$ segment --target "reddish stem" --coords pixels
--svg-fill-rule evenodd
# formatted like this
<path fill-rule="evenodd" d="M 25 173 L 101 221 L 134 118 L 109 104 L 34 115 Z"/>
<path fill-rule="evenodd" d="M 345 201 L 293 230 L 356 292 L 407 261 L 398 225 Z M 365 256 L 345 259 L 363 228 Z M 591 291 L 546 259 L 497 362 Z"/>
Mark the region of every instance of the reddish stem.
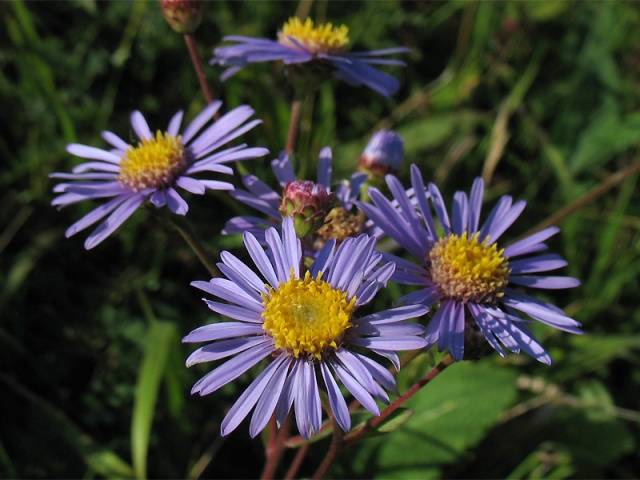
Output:
<path fill-rule="evenodd" d="M 307 443 L 306 439 L 299 435 L 298 435 L 287 438 L 285 446 L 288 448 L 297 448 Z M 401 358 L 403 368 L 413 361 L 414 359 L 418 357 L 421 351 L 412 351 Z M 348 405 L 349 412 L 353 413 L 355 411 L 360 407 L 360 403 L 355 399 Z M 319 434 L 323 433 L 332 427 L 330 421 L 325 421 L 318 433 Z M 389 370 L 393 372 L 395 367 L 390 367 Z"/>
<path fill-rule="evenodd" d="M 451 355 L 447 354 L 437 365 L 417 382 L 410 387 L 407 391 L 393 402 L 379 414 L 380 415 L 369 420 L 364 427 L 356 431 L 352 432 L 345 437 L 345 443 L 348 445 L 352 444 L 359 440 L 372 430 L 381 425 L 384 421 L 422 388 L 436 377 L 449 366 L 455 362 Z"/>
<path fill-rule="evenodd" d="M 270 421 L 270 426 L 269 439 L 265 450 L 266 460 L 261 476 L 260 475 L 261 480 L 270 480 L 274 478 L 282 456 L 285 446 L 285 442 L 288 436 L 289 429 L 290 417 L 287 418 L 278 432 L 276 427 L 275 414 Z"/>
<path fill-rule="evenodd" d="M 309 448 L 309 444 L 306 444 L 299 448 L 284 478 L 286 480 L 293 480 L 296 476 L 308 452 Z"/>
<path fill-rule="evenodd" d="M 291 113 L 288 132 L 287 137 L 287 141 L 286 145 L 285 150 L 287 154 L 291 154 L 294 152 L 299 126 L 300 121 L 301 105 L 301 101 L 297 99 L 293 99 L 291 107 Z"/>
<path fill-rule="evenodd" d="M 185 34 L 184 37 L 194 69 L 198 78 L 199 84 L 207 103 L 213 102 L 215 98 L 211 89 L 206 79 L 206 77 L 202 68 L 202 61 L 193 35 L 189 34 Z"/>
<path fill-rule="evenodd" d="M 318 480 L 324 478 L 336 459 L 344 443 L 344 435 L 341 429 L 337 423 L 334 416 L 331 416 L 333 427 L 333 434 L 331 443 L 327 452 L 321 463 L 313 475 L 312 480 Z"/>

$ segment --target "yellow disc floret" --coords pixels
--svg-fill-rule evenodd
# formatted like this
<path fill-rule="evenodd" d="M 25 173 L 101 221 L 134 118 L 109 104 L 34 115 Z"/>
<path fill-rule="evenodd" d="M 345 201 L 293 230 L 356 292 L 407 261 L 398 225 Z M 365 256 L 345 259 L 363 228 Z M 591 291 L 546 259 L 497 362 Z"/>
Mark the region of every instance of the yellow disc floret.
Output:
<path fill-rule="evenodd" d="M 296 43 L 291 41 L 289 37 L 293 37 L 296 41 L 303 45 L 309 52 L 314 54 L 321 53 L 338 53 L 345 50 L 349 42 L 348 27 L 344 25 L 335 26 L 331 23 L 327 23 L 314 25 L 314 21 L 309 18 L 303 21 L 296 17 L 291 17 L 283 26 L 281 30 L 278 34 L 279 43 L 293 47 L 297 47 Z"/>
<path fill-rule="evenodd" d="M 430 251 L 427 258 L 432 281 L 437 285 L 444 296 L 464 302 L 491 302 L 502 296 L 504 288 L 508 282 L 508 276 L 510 272 L 507 260 L 504 256 L 504 249 L 499 249 L 495 243 L 489 245 L 488 240 L 480 242 L 478 232 L 469 237 L 466 232 L 461 235 L 452 234 L 439 240 Z"/>
<path fill-rule="evenodd" d="M 307 356 L 321 357 L 324 351 L 338 348 L 344 334 L 351 325 L 351 317 L 355 308 L 356 298 L 347 299 L 347 293 L 334 288 L 321 278 L 320 274 L 315 278 L 307 271 L 303 279 L 292 278 L 263 295 L 263 328 L 273 339 L 277 348 L 289 351 L 294 357 Z"/>
<path fill-rule="evenodd" d="M 184 147 L 179 136 L 174 136 L 158 131 L 155 136 L 141 142 L 135 147 L 129 148 L 125 153 L 120 163 L 120 171 L 118 181 L 136 191 L 148 188 L 159 188 L 169 185 L 179 173 L 184 170 L 186 163 Z"/>

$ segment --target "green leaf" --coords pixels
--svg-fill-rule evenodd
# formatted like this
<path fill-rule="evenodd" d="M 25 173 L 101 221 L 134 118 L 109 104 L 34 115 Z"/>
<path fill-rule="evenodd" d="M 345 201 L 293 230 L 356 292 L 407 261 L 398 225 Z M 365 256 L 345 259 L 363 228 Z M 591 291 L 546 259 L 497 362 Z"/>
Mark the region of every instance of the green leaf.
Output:
<path fill-rule="evenodd" d="M 75 453 L 81 457 L 92 472 L 108 478 L 130 478 L 134 475 L 132 468 L 112 451 L 99 446 L 87 435 L 76 426 L 63 412 L 43 398 L 30 391 L 10 377 L 0 373 L 0 383 L 4 395 L 14 395 L 30 405 L 32 412 L 29 419 L 24 424 L 25 433 L 38 431 L 39 440 L 44 434 L 46 441 L 70 446 L 69 454 L 73 458 Z M 40 430 L 46 426 L 45 433 Z"/>
<path fill-rule="evenodd" d="M 406 404 L 414 413 L 402 427 L 386 435 L 370 439 L 365 441 L 350 465 L 354 470 L 346 475 L 376 476 L 380 478 L 431 478 L 439 476 L 439 465 L 450 463 L 461 457 L 465 451 L 481 440 L 488 429 L 496 424 L 501 414 L 516 399 L 516 373 L 510 370 L 490 364 L 463 362 L 451 366 L 417 394 Z"/>
<path fill-rule="evenodd" d="M 158 321 L 151 324 L 147 333 L 144 359 L 139 373 L 134 400 L 134 407 L 131 428 L 131 443 L 133 464 L 136 477 L 140 479 L 146 478 L 146 464 L 149 441 L 156 402 L 167 359 L 170 353 L 173 342 L 177 340 L 177 333 L 174 325 L 167 322 Z"/>

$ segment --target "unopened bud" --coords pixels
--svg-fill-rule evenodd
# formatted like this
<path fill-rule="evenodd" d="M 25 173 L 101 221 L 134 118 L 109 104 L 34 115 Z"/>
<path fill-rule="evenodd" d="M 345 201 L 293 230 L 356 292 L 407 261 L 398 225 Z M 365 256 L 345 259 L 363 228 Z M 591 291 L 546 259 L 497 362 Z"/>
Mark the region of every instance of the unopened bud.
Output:
<path fill-rule="evenodd" d="M 359 163 L 359 169 L 376 176 L 381 176 L 385 174 L 399 170 L 403 163 L 404 151 L 403 141 L 399 134 L 393 131 L 383 130 L 378 130 L 372 137 L 361 155 Z"/>
<path fill-rule="evenodd" d="M 295 230 L 299 237 L 303 237 L 308 235 L 316 230 L 323 225 L 325 216 L 335 203 L 335 198 L 333 194 L 328 191 L 326 187 L 314 183 L 310 181 L 302 181 L 296 180 L 287 184 L 284 189 L 281 204 L 279 210 L 283 216 L 289 216 L 293 218 Z"/>
<path fill-rule="evenodd" d="M 201 22 L 203 16 L 204 4 L 203 0 L 159 0 L 162 12 L 165 19 L 174 31 L 183 34 L 191 34 L 197 29 Z"/>

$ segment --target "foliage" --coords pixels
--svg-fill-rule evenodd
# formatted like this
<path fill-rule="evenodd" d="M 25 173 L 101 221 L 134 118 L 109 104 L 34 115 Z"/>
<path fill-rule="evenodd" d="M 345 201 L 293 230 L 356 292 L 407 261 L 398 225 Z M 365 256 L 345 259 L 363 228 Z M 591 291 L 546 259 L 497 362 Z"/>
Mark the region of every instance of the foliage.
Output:
<path fill-rule="evenodd" d="M 388 435 L 369 438 L 341 455 L 334 474 L 391 478 L 474 477 L 631 477 L 638 472 L 640 310 L 636 309 L 640 274 L 640 213 L 636 173 L 601 193 L 594 189 L 616 172 L 636 162 L 640 135 L 640 11 L 632 3 L 527 1 L 422 3 L 385 1 L 350 3 L 305 0 L 299 4 L 276 2 L 217 2 L 209 4 L 196 38 L 207 53 L 226 34 L 270 36 L 295 11 L 348 24 L 357 48 L 404 45 L 411 48 L 399 95 L 389 101 L 339 83 L 327 85 L 305 103 L 298 153 L 302 164 L 311 163 L 323 145 L 334 147 L 337 175 L 351 172 L 372 130 L 384 126 L 397 129 L 406 140 L 406 166 L 414 161 L 450 195 L 482 172 L 493 176 L 488 196 L 510 193 L 529 201 L 518 233 L 523 233 L 586 194 L 586 199 L 559 221 L 563 231 L 551 245 L 570 261 L 570 274 L 582 279 L 583 286 L 568 294 L 553 294 L 554 300 L 582 322 L 588 335 L 574 337 L 547 329 L 534 329 L 554 356 L 553 367 L 540 366 L 523 356 L 454 365 L 414 398 L 407 423 Z M 128 112 L 140 107 L 157 126 L 181 107 L 191 115 L 204 105 L 183 42 L 164 22 L 155 2 L 14 2 L 0 4 L 2 27 L 0 34 L 0 157 L 0 270 L 0 477 L 256 477 L 262 464 L 262 447 L 241 428 L 227 439 L 218 438 L 219 423 L 249 375 L 210 398 L 189 398 L 189 388 L 206 367 L 183 368 L 188 349 L 177 342 L 180 336 L 212 318 L 188 283 L 208 275 L 177 237 L 143 210 L 94 252 L 83 251 L 80 238 L 64 239 L 63 231 L 88 205 L 57 211 L 50 207 L 50 172 L 74 165 L 63 149 L 68 142 L 99 143 L 99 132 L 107 127 L 128 137 Z M 243 71 L 222 85 L 214 68 L 205 68 L 215 91 L 228 107 L 250 102 L 264 122 L 247 140 L 278 151 L 285 141 L 291 94 L 277 66 L 265 63 Z M 222 194 L 193 200 L 189 216 L 210 253 L 237 245 L 237 240 L 217 235 L 226 218 L 245 209 Z M 431 367 L 433 353 L 419 357 L 402 375 L 403 386 Z M 317 464 L 327 440 L 313 444 L 303 475 Z M 267 160 L 246 167 L 271 180 Z M 378 302 L 392 303 L 402 292 L 396 287 Z"/>

